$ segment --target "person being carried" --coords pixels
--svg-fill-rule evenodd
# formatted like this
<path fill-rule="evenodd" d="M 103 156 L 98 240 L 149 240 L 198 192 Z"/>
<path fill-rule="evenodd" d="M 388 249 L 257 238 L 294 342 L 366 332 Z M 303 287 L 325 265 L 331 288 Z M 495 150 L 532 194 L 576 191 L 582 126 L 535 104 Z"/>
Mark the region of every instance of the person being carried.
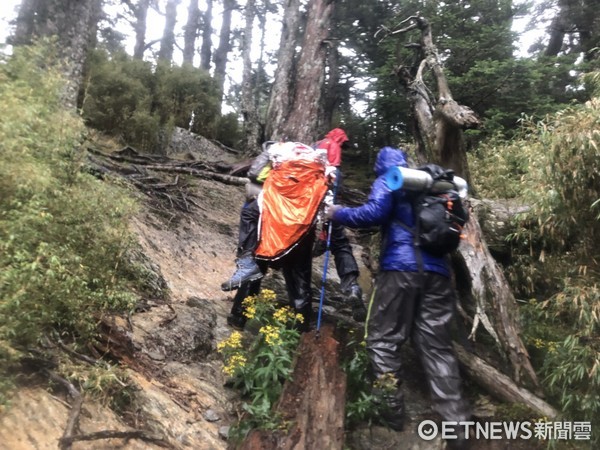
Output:
<path fill-rule="evenodd" d="M 388 186 L 385 174 L 393 166 L 407 167 L 406 156 L 402 150 L 384 146 L 378 153 L 374 168 L 378 178 L 373 182 L 367 202 L 361 206 L 352 208 L 333 205 L 326 210 L 326 215 L 333 221 L 352 228 L 367 228 L 380 225 L 382 238 L 381 247 L 380 266 L 369 307 L 370 312 L 367 329 L 367 350 L 376 385 L 387 386 L 381 394 L 390 409 L 382 419 L 393 429 L 402 430 L 404 420 L 404 401 L 401 386 L 403 364 L 400 355 L 400 348 L 410 336 L 424 368 L 434 407 L 445 421 L 464 421 L 470 418 L 469 408 L 463 397 L 458 362 L 452 346 L 450 327 L 455 310 L 455 295 L 450 276 L 448 257 L 437 257 L 415 247 L 414 238 L 409 230 L 415 226 L 413 207 L 408 193 L 402 190 L 392 191 Z M 449 445 L 461 444 L 457 441 L 448 441 Z"/>
<path fill-rule="evenodd" d="M 312 264 L 312 251 L 315 233 L 315 217 L 326 195 L 328 188 L 328 181 L 325 174 L 326 164 L 326 153 L 297 142 L 282 142 L 273 144 L 267 148 L 273 168 L 266 179 L 258 200 L 260 208 L 260 237 L 255 252 L 262 269 L 272 268 L 281 269 L 284 278 L 290 307 L 303 318 L 297 329 L 304 332 L 310 330 L 312 314 L 312 291 L 311 286 Z M 238 296 L 251 286 L 259 288 L 260 280 L 243 283 L 235 297 L 231 315 L 238 313 L 236 317 L 228 318 L 228 324 L 234 327 L 243 328 L 245 321 L 243 298 Z"/>
<path fill-rule="evenodd" d="M 260 187 L 268 175 L 274 156 L 268 152 L 270 147 L 266 147 L 260 155 L 255 159 L 248 172 L 251 182 L 247 191 L 247 199 L 242 208 L 240 215 L 238 245 L 236 252 L 236 269 L 232 277 L 220 285 L 223 291 L 229 291 L 238 289 L 244 284 L 260 280 L 263 276 L 263 272 L 255 260 L 255 251 L 258 245 L 260 210 L 257 198 Z M 334 257 L 336 269 L 341 281 L 341 288 L 352 308 L 353 318 L 358 321 L 364 321 L 366 317 L 366 310 L 362 297 L 362 289 L 358 283 L 359 269 L 353 254 L 352 248 L 343 226 L 333 223 L 330 243 L 330 249 Z M 326 173 L 332 181 L 336 183 L 339 191 L 341 179 L 340 169 L 342 148 L 347 145 L 349 141 L 345 132 L 340 128 L 335 128 L 326 134 L 325 138 L 315 143 L 315 148 L 326 153 L 327 166 Z"/>

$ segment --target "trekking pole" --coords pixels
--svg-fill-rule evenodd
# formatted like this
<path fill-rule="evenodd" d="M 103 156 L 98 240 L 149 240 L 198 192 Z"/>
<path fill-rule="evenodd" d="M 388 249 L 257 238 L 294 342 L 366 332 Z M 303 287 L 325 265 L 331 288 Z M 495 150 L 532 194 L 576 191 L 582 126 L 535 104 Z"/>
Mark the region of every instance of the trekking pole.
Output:
<path fill-rule="evenodd" d="M 331 238 L 333 221 L 330 219 L 328 224 L 326 245 L 324 263 L 324 268 L 322 278 L 320 297 L 319 304 L 317 324 L 316 335 L 317 339 L 319 336 L 321 321 L 324 297 L 325 293 L 325 286 L 327 275 L 328 264 L 330 251 Z M 338 185 L 339 176 L 336 177 L 333 188 L 332 201 L 332 205 L 335 204 L 336 197 Z"/>

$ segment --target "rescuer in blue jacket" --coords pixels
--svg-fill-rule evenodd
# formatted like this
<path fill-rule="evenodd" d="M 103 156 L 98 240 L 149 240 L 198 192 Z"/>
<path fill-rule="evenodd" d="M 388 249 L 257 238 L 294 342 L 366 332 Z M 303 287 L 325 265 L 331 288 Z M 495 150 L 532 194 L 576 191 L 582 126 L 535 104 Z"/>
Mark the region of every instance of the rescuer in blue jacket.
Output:
<path fill-rule="evenodd" d="M 458 362 L 452 347 L 450 327 L 455 309 L 455 293 L 451 282 L 449 265 L 446 257 L 435 257 L 421 250 L 423 266 L 420 271 L 412 233 L 400 224 L 414 227 L 413 207 L 407 193 L 401 190 L 393 191 L 387 185 L 385 174 L 390 167 L 397 166 L 407 167 L 406 156 L 403 151 L 390 147 L 384 147 L 378 154 L 374 168 L 378 177 L 372 185 L 370 194 L 366 203 L 358 207 L 352 208 L 335 205 L 328 209 L 327 215 L 334 221 L 351 228 L 364 228 L 380 226 L 382 237 L 380 263 L 380 270 L 375 283 L 367 326 L 367 348 L 377 388 L 378 380 L 395 383 L 395 390 L 382 394 L 391 411 L 383 418 L 393 429 L 402 429 L 404 412 L 403 394 L 400 388 L 403 367 L 400 355 L 400 348 L 408 338 L 412 339 L 425 370 L 434 408 L 446 421 L 465 421 L 470 417 L 467 404 L 463 397 Z M 448 441 L 450 445 L 459 443 Z"/>

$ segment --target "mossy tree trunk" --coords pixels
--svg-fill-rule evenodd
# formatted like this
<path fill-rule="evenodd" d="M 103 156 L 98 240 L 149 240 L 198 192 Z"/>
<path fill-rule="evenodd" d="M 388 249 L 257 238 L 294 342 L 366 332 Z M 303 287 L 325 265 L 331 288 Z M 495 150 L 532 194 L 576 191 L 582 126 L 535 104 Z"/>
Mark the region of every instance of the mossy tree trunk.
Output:
<path fill-rule="evenodd" d="M 252 63 L 251 54 L 253 39 L 253 32 L 254 24 L 257 12 L 255 0 L 248 0 L 246 3 L 244 13 L 245 26 L 243 36 L 242 49 L 243 72 L 241 94 L 241 111 L 243 120 L 244 136 L 244 151 L 251 155 L 256 154 L 260 152 L 260 128 L 259 119 L 257 111 L 256 90 L 257 87 L 255 74 Z"/>
<path fill-rule="evenodd" d="M 232 47 L 231 42 L 232 12 L 237 6 L 236 0 L 223 0 L 223 13 L 221 17 L 221 26 L 219 34 L 219 44 L 213 54 L 214 70 L 214 76 L 221 96 L 223 96 L 228 54 L 230 53 Z"/>
<path fill-rule="evenodd" d="M 181 0 L 168 0 L 165 10 L 165 24 L 158 55 L 158 60 L 171 65 L 175 43 L 175 32 L 174 32 L 177 20 L 177 8 Z"/>
<path fill-rule="evenodd" d="M 286 0 L 284 3 L 284 11 L 281 36 L 277 56 L 278 64 L 275 72 L 274 81 L 271 90 L 265 126 L 265 135 L 267 139 L 279 139 L 283 137 L 279 133 L 280 126 L 284 122 L 289 111 L 292 99 L 292 83 L 295 66 L 295 50 L 299 40 L 299 32 L 301 20 L 300 0 Z"/>
<path fill-rule="evenodd" d="M 213 0 L 206 0 L 206 9 L 203 15 L 202 32 L 202 41 L 200 53 L 201 56 L 200 61 L 200 67 L 208 72 L 210 69 L 210 64 L 212 56 L 212 30 L 213 12 L 212 14 L 213 6 Z"/>
<path fill-rule="evenodd" d="M 307 20 L 301 52 L 298 56 L 298 61 L 293 82 L 293 99 L 285 121 L 274 124 L 278 135 L 286 139 L 310 143 L 317 139 L 318 131 L 318 119 L 322 104 L 324 80 L 328 49 L 326 44 L 329 34 L 334 5 L 333 0 L 311 0 L 308 5 Z"/>
<path fill-rule="evenodd" d="M 200 20 L 200 11 L 198 5 L 198 0 L 190 0 L 187 8 L 188 15 L 186 24 L 184 27 L 184 33 L 183 62 L 187 64 L 193 65 L 193 60 L 195 55 L 196 45 L 196 41 L 198 36 Z M 208 2 L 207 11 L 210 11 L 209 7 L 212 8 L 212 3 Z M 201 67 L 204 62 L 201 57 Z M 210 50 L 208 55 L 210 61 Z M 211 23 L 209 22 L 208 26 L 210 27 Z"/>

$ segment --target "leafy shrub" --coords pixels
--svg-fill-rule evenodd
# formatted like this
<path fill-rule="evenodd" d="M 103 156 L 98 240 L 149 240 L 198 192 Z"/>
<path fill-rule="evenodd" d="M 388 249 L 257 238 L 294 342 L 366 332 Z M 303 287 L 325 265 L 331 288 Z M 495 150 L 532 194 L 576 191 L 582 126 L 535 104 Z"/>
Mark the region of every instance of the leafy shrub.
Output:
<path fill-rule="evenodd" d="M 595 97 L 585 103 L 567 108 L 538 122 L 525 121 L 521 138 L 505 146 L 497 145 L 488 154 L 491 159 L 478 166 L 486 169 L 473 172 L 481 186 L 493 179 L 493 165 L 505 178 L 514 171 L 520 179 L 519 185 L 503 180 L 492 188 L 499 195 L 511 194 L 519 197 L 532 208 L 517 218 L 517 230 L 511 238 L 514 252 L 513 265 L 509 270 L 509 278 L 521 294 L 535 297 L 522 311 L 526 337 L 536 361 L 540 362 L 545 385 L 551 397 L 571 420 L 590 420 L 594 429 L 600 416 L 600 342 L 597 337 L 600 326 L 600 269 L 598 261 L 600 178 L 597 163 L 600 159 L 600 98 Z M 586 77 L 589 90 L 598 93 L 600 75 L 596 73 Z"/>
<path fill-rule="evenodd" d="M 220 114 L 220 97 L 217 93 L 216 84 L 205 71 L 185 63 L 182 67 L 159 65 L 156 70 L 157 94 L 155 100 L 158 110 L 161 115 L 163 123 L 170 122 L 177 126 L 209 138 L 214 138 L 216 134 L 216 128 Z"/>
<path fill-rule="evenodd" d="M 110 55 L 102 50 L 94 50 L 89 57 L 89 74 L 82 107 L 82 115 L 90 127 L 121 137 L 124 141 L 145 151 L 155 153 L 160 151 L 159 129 L 162 124 L 159 113 L 153 111 L 153 92 L 156 83 L 150 63 L 133 59 L 124 53 L 117 53 Z"/>
<path fill-rule="evenodd" d="M 343 364 L 343 368 L 347 378 L 346 411 L 346 415 L 345 419 L 347 428 L 351 428 L 356 424 L 363 422 L 369 422 L 375 418 L 379 412 L 379 401 L 371 391 L 369 383 L 364 382 L 368 372 L 369 362 L 366 350 L 366 342 L 363 340 L 359 342 L 351 339 L 347 346 L 350 356 Z"/>
<path fill-rule="evenodd" d="M 523 175 L 528 173 L 530 156 L 528 149 L 523 147 L 526 143 L 526 136 L 521 136 L 513 141 L 508 143 L 501 138 L 491 139 L 479 146 L 475 152 L 468 154 L 470 170 L 473 175 L 473 190 L 478 196 L 488 198 L 516 198 L 521 192 L 521 184 Z"/>
<path fill-rule="evenodd" d="M 232 112 L 221 117 L 218 124 L 215 138 L 220 142 L 228 147 L 237 148 L 242 138 L 241 130 L 237 115 Z"/>
<path fill-rule="evenodd" d="M 244 302 L 246 310 L 245 315 L 260 329 L 256 336 L 247 338 L 235 330 L 229 338 L 218 345 L 218 350 L 223 356 L 225 364 L 223 370 L 226 375 L 231 377 L 234 387 L 239 388 L 243 396 L 249 400 L 242 406 L 248 415 L 238 426 L 234 433 L 241 437 L 252 428 L 273 429 L 281 426 L 279 419 L 273 415 L 272 407 L 281 394 L 283 382 L 291 376 L 293 357 L 300 335 L 296 325 L 304 319 L 287 306 L 279 308 L 275 302 L 275 293 L 269 290 L 263 290 L 259 295 L 246 298 Z"/>
<path fill-rule="evenodd" d="M 136 270 L 129 265 L 125 253 L 133 242 L 127 228 L 128 218 L 135 209 L 134 203 L 118 185 L 98 180 L 81 170 L 83 157 L 80 147 L 85 134 L 85 127 L 78 116 L 61 108 L 59 94 L 64 84 L 59 75 L 51 70 L 54 54 L 49 46 L 15 48 L 15 54 L 0 65 L 0 140 L 3 146 L 3 156 L 0 162 L 0 345 L 2 358 L 13 359 L 20 355 L 14 349 L 32 348 L 45 336 L 56 334 L 81 342 L 94 338 L 98 321 L 106 311 L 131 309 L 135 298 L 130 288 L 129 278 Z"/>
<path fill-rule="evenodd" d="M 154 68 L 149 62 L 134 59 L 123 52 L 108 53 L 104 50 L 95 50 L 90 54 L 88 82 L 84 89 L 82 114 L 89 126 L 122 138 L 128 144 L 150 153 L 162 153 L 169 142 L 165 136 L 169 136 L 173 126 L 180 127 L 213 139 L 218 133 L 220 113 L 219 98 L 215 84 L 208 74 L 202 70 L 186 65 L 180 67 L 161 64 Z"/>

